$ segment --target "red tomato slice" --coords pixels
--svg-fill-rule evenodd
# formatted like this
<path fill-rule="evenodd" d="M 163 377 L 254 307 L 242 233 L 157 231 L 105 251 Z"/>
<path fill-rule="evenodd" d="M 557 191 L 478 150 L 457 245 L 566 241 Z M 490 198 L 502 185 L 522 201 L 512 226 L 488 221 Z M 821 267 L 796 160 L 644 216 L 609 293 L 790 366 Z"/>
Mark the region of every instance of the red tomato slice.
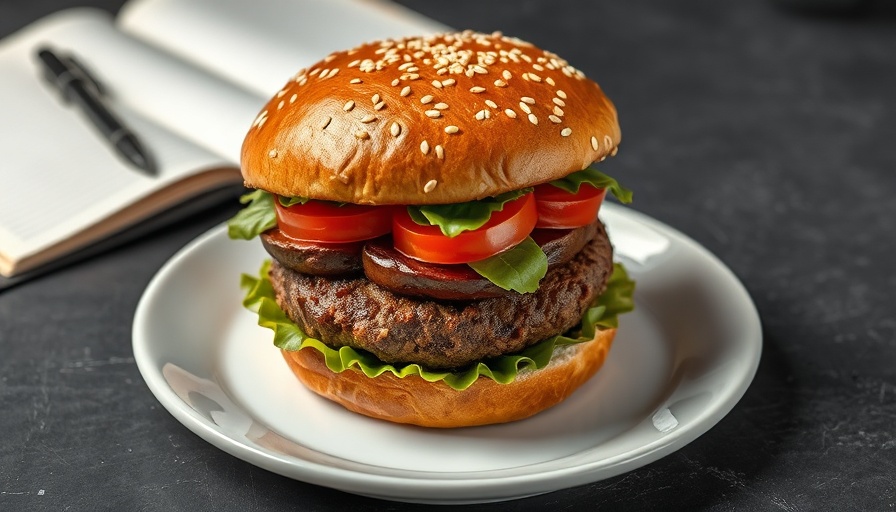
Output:
<path fill-rule="evenodd" d="M 586 183 L 581 185 L 578 193 L 571 193 L 549 184 L 540 185 L 535 188 L 534 193 L 539 218 L 536 227 L 540 228 L 569 229 L 589 225 L 597 218 L 597 214 L 606 194 L 606 189 L 598 188 Z"/>
<path fill-rule="evenodd" d="M 506 203 L 501 211 L 493 212 L 488 222 L 476 230 L 463 232 L 452 238 L 445 236 L 438 226 L 422 226 L 413 221 L 406 208 L 398 209 L 393 217 L 393 238 L 395 248 L 406 255 L 425 262 L 441 264 L 467 263 L 484 259 L 503 251 L 521 242 L 530 234 L 537 220 L 534 196 L 530 193 L 515 200 Z"/>
<path fill-rule="evenodd" d="M 360 241 L 375 238 L 391 231 L 393 207 L 385 206 L 370 206 L 347 204 L 339 206 L 325 202 L 311 200 L 304 204 L 296 204 L 285 208 L 275 199 L 276 212 L 278 227 L 283 234 L 294 239 L 307 241 L 339 243 Z"/>

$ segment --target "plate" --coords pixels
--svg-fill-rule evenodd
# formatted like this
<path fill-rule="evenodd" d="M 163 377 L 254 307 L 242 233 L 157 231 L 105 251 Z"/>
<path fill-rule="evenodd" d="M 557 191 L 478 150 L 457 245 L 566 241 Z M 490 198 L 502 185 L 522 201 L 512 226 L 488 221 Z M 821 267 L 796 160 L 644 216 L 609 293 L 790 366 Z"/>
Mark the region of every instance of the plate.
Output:
<path fill-rule="evenodd" d="M 224 225 L 205 234 L 177 253 L 151 281 L 136 310 L 132 345 L 139 370 L 152 392 L 171 414 L 200 437 L 232 455 L 273 472 L 302 481 L 383 499 L 434 504 L 477 503 L 512 499 L 558 490 L 612 477 L 650 463 L 686 445 L 717 423 L 739 401 L 755 374 L 761 351 L 761 329 L 758 314 L 746 290 L 729 269 L 703 247 L 679 232 L 644 215 L 614 204 L 605 204 L 601 212 L 617 254 L 637 282 L 635 312 L 622 316 L 617 337 L 603 368 L 566 401 L 531 418 L 509 424 L 445 430 L 398 425 L 353 414 L 305 389 L 294 377 L 271 342 L 271 332 L 256 325 L 256 316 L 241 307 L 240 273 L 255 273 L 267 256 L 260 243 L 229 241 Z"/>

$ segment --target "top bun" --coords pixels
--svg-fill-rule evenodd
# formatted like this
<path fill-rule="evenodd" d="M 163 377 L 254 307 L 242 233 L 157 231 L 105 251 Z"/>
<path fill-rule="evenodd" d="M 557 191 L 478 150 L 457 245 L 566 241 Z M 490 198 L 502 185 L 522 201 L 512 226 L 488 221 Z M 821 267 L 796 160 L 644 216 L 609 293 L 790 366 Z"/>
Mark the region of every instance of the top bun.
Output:
<path fill-rule="evenodd" d="M 301 70 L 267 103 L 253 124 L 242 146 L 242 171 L 247 186 L 278 194 L 361 204 L 434 204 L 470 201 L 558 179 L 614 153 L 621 137 L 615 108 L 597 84 L 556 55 L 519 40 L 496 33 L 489 35 L 466 31 L 425 37 L 377 41 L 332 54 L 306 70 Z"/>

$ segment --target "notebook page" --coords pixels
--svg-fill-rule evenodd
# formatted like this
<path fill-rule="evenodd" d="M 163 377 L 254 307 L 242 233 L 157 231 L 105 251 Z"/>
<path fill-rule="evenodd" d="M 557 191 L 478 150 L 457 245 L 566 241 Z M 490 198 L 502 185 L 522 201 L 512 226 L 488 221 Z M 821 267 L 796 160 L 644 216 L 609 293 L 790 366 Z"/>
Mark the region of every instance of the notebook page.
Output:
<path fill-rule="evenodd" d="M 361 0 L 296 0 L 287 2 L 276 0 L 132 0 L 119 15 L 119 24 L 123 29 L 197 64 L 265 98 L 270 96 L 301 68 L 316 62 L 335 50 L 347 49 L 370 40 L 447 31 L 447 27 L 401 6 L 385 1 Z"/>

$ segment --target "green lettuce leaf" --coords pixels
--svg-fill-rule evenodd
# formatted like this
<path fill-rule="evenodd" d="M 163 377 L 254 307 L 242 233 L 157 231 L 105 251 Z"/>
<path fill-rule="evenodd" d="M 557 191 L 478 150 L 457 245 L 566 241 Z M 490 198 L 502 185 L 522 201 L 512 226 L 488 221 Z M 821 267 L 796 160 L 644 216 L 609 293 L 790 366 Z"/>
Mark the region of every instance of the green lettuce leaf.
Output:
<path fill-rule="evenodd" d="M 256 190 L 241 196 L 240 203 L 248 205 L 227 222 L 228 234 L 231 239 L 251 240 L 263 232 L 276 226 L 276 217 L 272 195 L 262 190 Z"/>
<path fill-rule="evenodd" d="M 537 291 L 540 281 L 546 274 L 548 267 L 548 260 L 543 251 L 531 237 L 527 237 L 523 242 L 505 251 L 480 261 L 468 263 L 471 268 L 497 286 L 505 290 L 512 290 L 521 293 L 529 293 Z"/>
<path fill-rule="evenodd" d="M 565 335 L 557 335 L 536 344 L 516 354 L 492 358 L 458 371 L 431 371 L 417 364 L 389 364 L 381 361 L 370 353 L 349 347 L 331 348 L 320 341 L 308 336 L 286 316 L 277 304 L 268 276 L 271 261 L 265 261 L 258 277 L 242 275 L 241 286 L 247 292 L 242 304 L 259 315 L 258 325 L 274 330 L 274 345 L 289 352 L 310 347 L 321 352 L 329 369 L 337 374 L 354 366 L 370 378 L 389 372 L 400 378 L 415 374 L 430 382 L 442 381 L 453 389 L 464 390 L 482 376 L 503 384 L 513 382 L 521 371 L 544 368 L 550 361 L 555 348 L 591 340 L 596 331 L 618 323 L 617 315 L 633 310 L 634 304 L 632 298 L 634 285 L 620 264 L 615 265 L 613 274 L 608 282 L 607 289 L 584 314 L 582 324 Z"/>
<path fill-rule="evenodd" d="M 311 199 L 309 198 L 297 196 L 295 197 L 288 197 L 278 196 L 278 200 L 282 207 L 288 207 L 292 206 L 296 204 L 305 204 Z"/>
<path fill-rule="evenodd" d="M 489 219 L 492 213 L 496 211 L 501 211 L 506 203 L 519 198 L 533 189 L 527 188 L 501 194 L 497 196 L 474 201 L 452 204 L 407 206 L 408 213 L 415 222 L 421 225 L 437 225 L 445 236 L 454 237 L 465 231 L 471 231 L 482 227 Z"/>
<path fill-rule="evenodd" d="M 593 168 L 586 169 L 573 173 L 561 179 L 548 182 L 552 185 L 571 193 L 578 193 L 580 186 L 584 183 L 590 184 L 597 188 L 605 188 L 617 198 L 621 202 L 627 204 L 632 202 L 633 195 L 632 191 L 623 187 L 613 178 Z"/>

